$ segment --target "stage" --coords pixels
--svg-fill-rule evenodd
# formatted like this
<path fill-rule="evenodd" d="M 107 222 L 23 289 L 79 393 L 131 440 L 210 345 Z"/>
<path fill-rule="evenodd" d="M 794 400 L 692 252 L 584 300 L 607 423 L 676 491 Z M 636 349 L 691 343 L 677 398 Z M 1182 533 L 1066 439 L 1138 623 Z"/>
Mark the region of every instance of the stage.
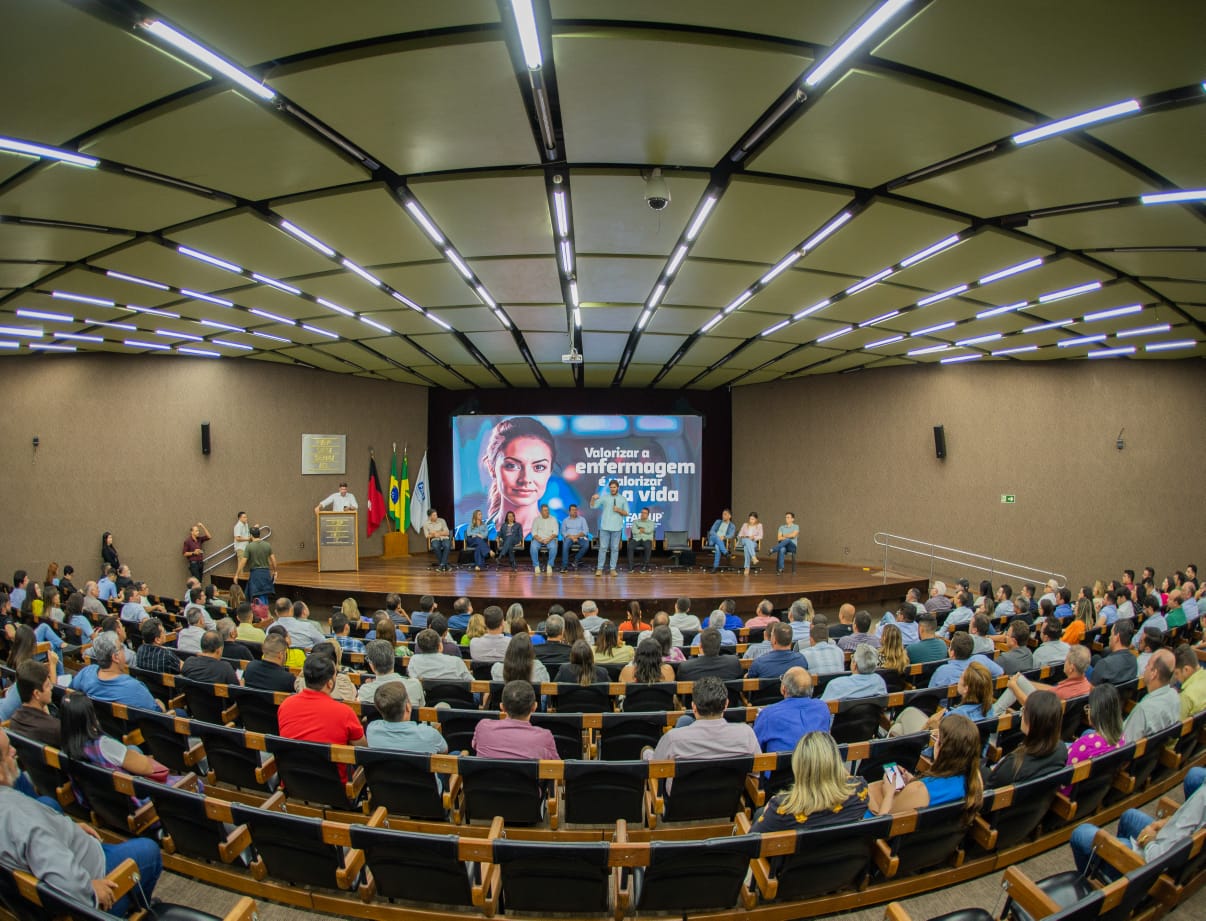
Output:
<path fill-rule="evenodd" d="M 576 611 L 584 599 L 595 600 L 604 616 L 621 614 L 630 600 L 638 600 L 647 616 L 659 610 L 673 611 L 674 600 L 683 595 L 691 597 L 693 613 L 704 614 L 725 598 L 736 600 L 739 613 L 748 616 L 764 597 L 783 610 L 802 595 L 810 598 L 818 612 L 832 611 L 845 601 L 877 613 L 884 608 L 895 608 L 912 586 L 927 591 L 927 578 L 879 569 L 800 560 L 793 574 L 789 560 L 785 573 L 776 575 L 772 559 L 746 577 L 739 568 L 714 574 L 706 569 L 669 568 L 655 565 L 651 573 L 626 573 L 624 559 L 617 576 L 596 576 L 590 567 L 567 573 L 535 574 L 526 559 L 514 573 L 506 565 L 500 572 L 491 566 L 478 573 L 468 566 L 442 573 L 435 571 L 429 555 L 398 559 L 360 558 L 360 571 L 318 572 L 315 560 L 283 563 L 278 568 L 277 589 L 280 594 L 315 605 L 338 605 L 347 596 L 355 597 L 362 612 L 383 606 L 386 594 L 397 591 L 410 611 L 422 595 L 431 594 L 448 613 L 455 597 L 468 596 L 478 612 L 491 603 L 506 606 L 518 600 L 534 622 L 540 620 L 554 602 Z M 219 585 L 229 585 L 230 575 L 216 578 Z"/>

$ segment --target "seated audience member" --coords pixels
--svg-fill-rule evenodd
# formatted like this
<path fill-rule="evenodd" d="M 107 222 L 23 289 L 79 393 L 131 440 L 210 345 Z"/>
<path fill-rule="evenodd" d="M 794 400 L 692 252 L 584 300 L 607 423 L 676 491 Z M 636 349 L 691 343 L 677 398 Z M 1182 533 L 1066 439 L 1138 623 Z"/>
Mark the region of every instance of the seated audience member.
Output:
<path fill-rule="evenodd" d="M 1112 626 L 1118 618 L 1118 597 L 1115 590 L 1107 590 L 1104 597 L 1104 602 L 1098 611 L 1095 626 L 1100 628 Z"/>
<path fill-rule="evenodd" d="M 1152 654 L 1165 647 L 1165 634 L 1155 628 L 1149 628 L 1145 626 L 1136 637 L 1138 641 L 1137 650 L 1138 654 L 1136 661 L 1137 674 L 1141 674 L 1146 668 Z"/>
<path fill-rule="evenodd" d="M 975 722 L 984 719 L 993 713 L 994 697 L 994 684 L 991 675 L 980 663 L 971 663 L 957 681 L 957 690 L 960 695 L 960 704 L 944 707 L 927 717 L 923 711 L 915 707 L 906 707 L 896 719 L 889 732 L 890 736 L 908 735 L 925 730 L 934 731 L 943 719 L 953 715 L 963 715 Z"/>
<path fill-rule="evenodd" d="M 1066 586 L 1058 589 L 1056 593 L 1056 605 L 1054 611 L 1054 615 L 1062 620 L 1060 621 L 1065 621 L 1073 616 L 1072 600 L 1071 589 Z"/>
<path fill-rule="evenodd" d="M 971 662 L 978 662 L 985 666 L 995 678 L 1004 674 L 1003 669 L 993 660 L 983 655 L 973 655 L 973 639 L 968 633 L 958 632 L 950 640 L 949 660 L 937 668 L 931 677 L 928 687 L 946 687 L 957 683 L 958 678 Z"/>
<path fill-rule="evenodd" d="M 60 725 L 62 749 L 70 758 L 84 761 L 104 768 L 154 780 L 160 783 L 169 783 L 180 779 L 172 775 L 166 767 L 137 749 L 103 733 L 91 699 L 79 692 L 65 695 L 60 704 Z M 84 805 L 81 792 L 76 790 L 77 803 Z"/>
<path fill-rule="evenodd" d="M 702 629 L 700 618 L 690 612 L 692 602 L 689 597 L 683 596 L 676 599 L 674 613 L 668 618 L 668 624 L 672 629 L 672 633 L 676 631 L 681 643 L 682 632 L 694 630 L 698 631 Z"/>
<path fill-rule="evenodd" d="M 1038 690 L 1051 691 L 1061 700 L 1070 700 L 1088 695 L 1093 687 L 1084 675 L 1089 666 L 1090 654 L 1086 646 L 1076 645 L 1069 650 L 1064 663 L 1064 678 L 1056 684 L 1052 685 L 1031 681 L 1021 674 L 1010 675 L 1007 690 L 1002 693 L 994 708 L 994 712 L 1001 713 L 1011 708 L 1016 704 L 1024 705 L 1028 696 Z"/>
<path fill-rule="evenodd" d="M 456 681 L 472 681 L 472 675 L 462 656 L 443 653 L 439 635 L 433 629 L 427 628 L 418 633 L 415 639 L 415 653 L 409 660 L 408 671 L 409 677 L 416 680 L 433 679 Z"/>
<path fill-rule="evenodd" d="M 801 651 L 810 644 L 810 626 L 815 613 L 811 601 L 807 598 L 801 598 L 791 603 L 788 614 L 788 621 L 791 625 L 793 630 L 793 638 L 796 644 L 797 651 Z"/>
<path fill-rule="evenodd" d="M 1052 616 L 1042 619 L 1041 624 L 1041 644 L 1032 652 L 1032 668 L 1038 668 L 1060 664 L 1065 660 L 1070 646 L 1061 639 L 1062 633 L 1062 627 L 1058 619 Z"/>
<path fill-rule="evenodd" d="M 955 605 L 947 615 L 943 622 L 943 627 L 946 632 L 953 633 L 956 626 L 969 623 L 974 615 L 970 594 L 965 590 L 957 593 L 955 597 Z"/>
<path fill-rule="evenodd" d="M 626 632 L 636 632 L 640 633 L 650 631 L 653 627 L 647 622 L 643 620 L 641 604 L 636 600 L 629 602 L 627 618 L 618 628 L 621 633 Z"/>
<path fill-rule="evenodd" d="M 622 683 L 652 684 L 675 681 L 675 672 L 673 667 L 663 661 L 661 648 L 655 639 L 649 638 L 639 644 L 633 661 L 622 669 L 618 680 Z"/>
<path fill-rule="evenodd" d="M 736 632 L 740 630 L 744 626 L 744 622 L 741 617 L 737 612 L 737 605 L 735 599 L 729 598 L 722 601 L 716 609 L 725 615 L 724 629 Z"/>
<path fill-rule="evenodd" d="M 565 618 L 560 614 L 552 614 L 547 617 L 545 623 L 545 632 L 546 642 L 534 649 L 534 654 L 546 669 L 555 669 L 568 662 L 571 648 L 570 644 L 564 641 Z"/>
<path fill-rule="evenodd" d="M 755 628 L 760 627 L 765 628 L 779 622 L 779 618 L 774 615 L 774 606 L 768 599 L 764 599 L 757 604 L 755 615 L 745 622 L 745 626 L 749 628 Z"/>
<path fill-rule="evenodd" d="M 110 631 L 98 633 L 91 647 L 93 664 L 86 666 L 75 674 L 72 680 L 72 689 L 97 699 L 150 710 L 163 710 L 162 706 L 142 683 L 126 673 L 125 649 L 116 633 Z"/>
<path fill-rule="evenodd" d="M 691 710 L 695 720 L 689 724 L 677 727 L 662 736 L 655 749 L 646 748 L 642 753 L 644 760 L 682 760 L 716 758 L 762 754 L 752 727 L 745 723 L 730 723 L 723 718 L 729 698 L 727 689 L 719 678 L 708 676 L 696 681 L 693 685 Z"/>
<path fill-rule="evenodd" d="M 975 614 L 970 624 L 968 632 L 973 640 L 973 655 L 979 654 L 991 657 L 995 654 L 996 646 L 991 634 L 991 625 L 987 614 Z"/>
<path fill-rule="evenodd" d="M 396 657 L 403 657 L 406 653 L 406 646 L 399 643 L 396 626 L 389 616 L 382 611 L 378 611 L 374 623 L 374 629 L 366 636 L 366 640 L 371 641 L 377 639 L 388 642 L 393 650 Z M 476 615 L 480 620 L 480 615 Z"/>
<path fill-rule="evenodd" d="M 197 654 L 200 650 L 200 642 L 207 628 L 204 625 L 204 619 L 201 610 L 194 606 L 184 615 L 188 626 L 179 630 L 176 639 L 176 647 L 179 652 Z"/>
<path fill-rule="evenodd" d="M 419 599 L 418 608 L 411 612 L 410 618 L 411 626 L 417 629 L 421 629 L 429 626 L 430 617 L 435 613 L 438 608 L 438 604 L 434 597 L 430 595 L 424 595 Z"/>
<path fill-rule="evenodd" d="M 449 750 L 445 739 L 437 729 L 429 724 L 411 721 L 412 706 L 404 684 L 395 681 L 381 683 L 375 682 L 370 686 L 376 688 L 372 700 L 381 718 L 369 723 L 366 730 L 367 746 L 372 748 L 421 753 L 445 753 Z"/>
<path fill-rule="evenodd" d="M 1090 677 L 1091 684 L 1096 685 L 1107 681 L 1117 686 L 1134 680 L 1138 674 L 1137 659 L 1130 646 L 1135 628 L 1133 620 L 1116 621 L 1110 632 L 1108 653 L 1098 658 L 1094 664 Z"/>
<path fill-rule="evenodd" d="M 808 668 L 808 662 L 803 655 L 794 651 L 794 643 L 793 632 L 790 624 L 777 623 L 768 629 L 771 641 L 771 650 L 752 661 L 747 672 L 748 678 L 779 678 L 788 668 L 799 667 Z"/>
<path fill-rule="evenodd" d="M 136 653 L 135 666 L 140 669 L 161 674 L 179 674 L 181 670 L 181 662 L 175 651 L 165 646 L 165 634 L 162 622 L 156 617 L 149 617 L 140 624 L 139 630 L 142 642 Z"/>
<path fill-rule="evenodd" d="M 793 830 L 804 827 L 810 830 L 858 820 L 865 815 L 869 796 L 866 782 L 861 778 L 850 775 L 836 743 L 826 730 L 805 733 L 794 747 L 791 761 L 794 783 L 785 790 L 773 796 L 754 822 L 752 831 L 758 833 Z"/>
<path fill-rule="evenodd" d="M 1060 739 L 1062 724 L 1062 703 L 1052 691 L 1040 690 L 1030 694 L 1022 707 L 1021 728 L 1024 738 L 1013 752 L 1005 756 L 987 772 L 986 784 L 990 789 L 1024 782 L 1057 770 L 1067 765 L 1067 747 Z"/>
<path fill-rule="evenodd" d="M 29 626 L 22 624 L 14 626 L 7 664 L 9 668 L 16 670 L 26 661 L 38 660 L 36 649 L 38 642 L 36 635 Z M 11 684 L 0 702 L 0 720 L 7 720 L 20 707 L 21 702 L 16 685 Z M 57 667 L 59 659 L 52 649 L 45 654 L 48 673 L 53 683 L 58 681 Z"/>
<path fill-rule="evenodd" d="M 876 815 L 899 814 L 961 800 L 965 803 L 964 822 L 969 825 L 979 810 L 983 797 L 983 783 L 980 758 L 981 741 L 979 732 L 973 722 L 960 714 L 941 721 L 933 740 L 933 758 L 929 769 L 915 776 L 902 767 L 896 767 L 906 784 L 897 792 L 893 779 L 885 775 L 881 782 L 871 784 L 869 790 L 869 811 Z"/>
<path fill-rule="evenodd" d="M 947 587 L 944 582 L 936 581 L 931 586 L 929 599 L 924 603 L 925 610 L 929 613 L 937 615 L 946 613 L 952 610 L 953 605 L 946 593 Z"/>
<path fill-rule="evenodd" d="M 245 687 L 288 693 L 294 693 L 295 680 L 291 670 L 284 665 L 289 650 L 287 636 L 281 634 L 268 633 L 262 645 L 262 659 L 250 661 L 244 672 L 243 678 Z"/>
<path fill-rule="evenodd" d="M 121 619 L 134 624 L 140 623 L 149 615 L 141 602 L 141 593 L 138 585 L 132 585 L 123 589 L 123 603 L 120 613 Z M 82 597 L 80 603 L 82 610 Z"/>
<path fill-rule="evenodd" d="M 448 622 L 445 615 L 437 612 L 428 619 L 428 628 L 432 629 L 440 637 L 441 645 L 441 651 L 445 654 L 461 657 L 459 646 L 450 636 Z"/>
<path fill-rule="evenodd" d="M 359 699 L 362 703 L 371 702 L 381 685 L 391 683 L 401 683 L 405 688 L 409 699 L 416 706 L 425 706 L 425 698 L 422 684 L 412 677 L 404 677 L 396 672 L 396 658 L 392 644 L 382 639 L 375 639 L 366 644 L 365 661 L 374 676 L 372 681 L 362 681 L 358 691 L 351 689 L 351 697 L 345 698 L 340 695 L 338 684 L 332 696 L 337 700 L 348 699 Z M 348 689 L 353 687 L 348 680 Z M 347 675 L 341 676 L 347 681 Z M 334 645 L 328 642 L 328 646 Z"/>
<path fill-rule="evenodd" d="M 1078 599 L 1071 618 L 1061 635 L 1061 639 L 1070 645 L 1082 643 L 1087 635 L 1088 631 L 1096 628 L 1097 615 L 1091 599 L 1082 596 Z M 1062 618 L 1058 618 L 1062 624 Z"/>
<path fill-rule="evenodd" d="M 851 660 L 852 673 L 831 679 L 826 685 L 822 697 L 822 701 L 887 696 L 887 688 L 882 676 L 876 673 L 878 666 L 878 654 L 874 648 L 868 644 L 860 644 L 854 651 Z"/>
<path fill-rule="evenodd" d="M 0 861 L 6 866 L 23 870 L 83 904 L 96 907 L 119 917 L 127 916 L 134 904 L 146 909 L 163 867 L 158 842 L 148 838 L 137 837 L 118 844 L 103 844 L 91 826 L 77 822 L 40 801 L 17 790 L 14 786 L 21 773 L 7 733 L 0 729 Z M 126 859 L 133 859 L 138 866 L 139 884 L 126 896 L 115 900 L 115 885 L 104 877 Z"/>
<path fill-rule="evenodd" d="M 9 727 L 22 735 L 44 744 L 57 748 L 61 747 L 61 725 L 59 719 L 49 713 L 54 685 L 47 665 L 34 659 L 27 659 L 17 668 L 16 690 L 21 704 L 9 719 Z"/>
<path fill-rule="evenodd" d="M 253 617 L 252 604 L 243 601 L 236 608 L 236 617 L 237 623 L 236 638 L 244 642 L 263 643 L 266 632 L 253 624 Z"/>
<path fill-rule="evenodd" d="M 596 636 L 603 625 L 607 620 L 599 615 L 598 606 L 594 601 L 588 599 L 583 601 L 581 607 L 581 625 L 583 629 L 592 638 Z"/>
<path fill-rule="evenodd" d="M 898 623 L 885 625 L 880 635 L 881 644 L 879 650 L 879 666 L 891 691 L 903 690 L 910 664 Z"/>
<path fill-rule="evenodd" d="M 1106 683 L 1093 688 L 1084 711 L 1084 720 L 1090 726 L 1068 748 L 1067 764 L 1071 765 L 1107 754 L 1123 746 L 1123 717 L 1120 699 L 1114 685 Z M 1060 791 L 1069 796 L 1073 788 L 1069 785 Z"/>
<path fill-rule="evenodd" d="M 887 611 L 876 628 L 876 633 L 882 638 L 883 630 L 889 625 L 895 625 L 900 632 L 902 641 L 905 647 L 920 641 L 918 618 L 926 615 L 927 611 L 919 615 L 913 605 L 905 603 L 901 605 L 897 610 L 894 617 L 889 619 Z"/>
<path fill-rule="evenodd" d="M 535 651 L 528 634 L 521 633 L 512 637 L 508 645 L 506 653 L 502 662 L 494 663 L 491 668 L 491 680 L 509 682 L 522 680 L 537 685 L 551 681 L 547 668 L 543 662 L 536 658 Z"/>
<path fill-rule="evenodd" d="M 835 643 L 854 632 L 853 626 L 855 615 L 855 609 L 852 604 L 846 603 L 840 606 L 838 613 L 838 623 L 829 625 L 829 636 Z"/>
<path fill-rule="evenodd" d="M 199 625 L 206 629 L 213 629 L 216 623 L 206 607 L 210 600 L 210 596 L 207 596 L 204 588 L 198 587 L 190 592 L 190 599 L 183 612 L 187 620 L 189 613 L 196 611 L 201 617 Z"/>
<path fill-rule="evenodd" d="M 830 639 L 829 626 L 824 618 L 819 615 L 814 618 L 810 632 L 811 644 L 807 649 L 805 667 L 811 672 L 818 675 L 840 673 L 846 670 L 844 654 L 837 644 Z"/>
<path fill-rule="evenodd" d="M 237 639 L 237 627 L 234 621 L 228 617 L 218 619 L 216 629 L 223 640 L 223 658 L 240 662 L 248 662 L 254 659 L 250 649 Z"/>
<path fill-rule="evenodd" d="M 342 610 L 331 613 L 331 636 L 340 646 L 343 652 L 363 654 L 365 650 L 365 644 L 361 639 L 351 636 L 351 622 L 346 614 Z"/>
<path fill-rule="evenodd" d="M 1007 675 L 1029 670 L 1034 667 L 1033 655 L 1028 645 L 1030 637 L 1030 628 L 1024 620 L 1016 619 L 1011 621 L 1006 632 L 1006 650 L 998 657 L 997 661 Z"/>
<path fill-rule="evenodd" d="M 865 643 L 875 648 L 880 647 L 880 638 L 871 633 L 872 617 L 868 611 L 862 610 L 855 614 L 853 622 L 853 632 L 838 639 L 838 646 L 845 652 L 852 652 L 857 646 Z"/>
<path fill-rule="evenodd" d="M 741 663 L 734 655 L 720 655 L 721 645 L 721 634 L 719 630 L 710 628 L 700 633 L 700 643 L 701 655 L 692 657 L 678 666 L 677 679 L 683 681 L 692 681 L 710 675 L 726 680 L 741 679 L 744 675 Z"/>
<path fill-rule="evenodd" d="M 658 623 L 659 617 L 663 618 L 667 616 L 663 611 L 654 617 L 654 627 L 648 637 L 658 644 L 662 653 L 663 661 L 672 665 L 683 662 L 687 658 L 681 647 L 674 643 L 670 627 L 664 623 Z M 722 630 L 722 643 L 724 634 Z"/>
<path fill-rule="evenodd" d="M 825 702 L 813 698 L 813 679 L 805 668 L 793 667 L 782 674 L 780 688 L 783 700 L 761 708 L 754 724 L 754 733 L 763 751 L 770 753 L 794 750 L 801 737 L 813 732 L 828 733 L 834 717 Z"/>
<path fill-rule="evenodd" d="M 478 722 L 473 735 L 472 747 L 477 756 L 485 758 L 559 760 L 554 738 L 548 729 L 532 725 L 531 718 L 537 707 L 536 694 L 530 680 L 507 680 L 501 695 L 501 716 L 499 720 L 485 719 Z"/>
<path fill-rule="evenodd" d="M 195 681 L 211 684 L 236 685 L 240 684 L 237 674 L 231 664 L 223 659 L 223 638 L 217 630 L 207 630 L 202 638 L 199 653 L 186 659 L 181 670 L 182 677 Z"/>
<path fill-rule="evenodd" d="M 648 629 L 639 632 L 636 641 L 637 645 L 652 634 L 658 627 L 665 627 L 669 637 L 668 646 L 677 649 L 686 645 L 682 631 L 677 627 L 673 626 L 671 616 L 663 611 L 659 611 L 652 618 Z M 668 661 L 682 661 L 681 653 L 678 657 Z M 735 634 L 733 643 L 729 645 L 735 645 Z"/>
<path fill-rule="evenodd" d="M 727 628 L 725 624 L 727 617 L 722 610 L 718 609 L 710 613 L 704 625 L 704 629 L 716 629 L 720 632 L 722 647 L 735 648 L 738 644 L 738 638 L 736 632 Z M 690 644 L 694 647 L 700 645 L 700 633 L 697 633 Z M 654 621 L 654 630 L 660 624 L 656 615 Z"/>
<path fill-rule="evenodd" d="M 584 639 L 578 639 L 571 648 L 570 661 L 560 667 L 554 679 L 556 683 L 574 684 L 588 686 L 593 683 L 606 683 L 610 680 L 606 669 L 595 665 L 593 652 L 589 643 Z"/>
<path fill-rule="evenodd" d="M 307 657 L 303 669 L 304 689 L 283 701 L 278 710 L 278 720 L 281 737 L 330 744 L 365 746 L 364 732 L 359 720 L 351 708 L 333 699 L 331 695 L 335 687 L 337 673 L 334 657 L 321 653 Z M 347 766 L 340 765 L 341 776 L 347 777 Z"/>
<path fill-rule="evenodd" d="M 612 621 L 604 621 L 595 635 L 594 646 L 595 663 L 604 665 L 611 664 L 623 665 L 631 662 L 635 654 L 635 647 L 623 644 L 618 629 Z"/>
<path fill-rule="evenodd" d="M 504 612 L 498 605 L 490 605 L 483 611 L 483 619 L 486 633 L 471 640 L 469 646 L 471 660 L 475 662 L 502 662 L 511 637 L 504 632 Z"/>
<path fill-rule="evenodd" d="M 471 602 L 467 597 L 461 596 L 454 601 L 452 611 L 452 615 L 448 620 L 448 625 L 449 629 L 465 632 L 473 613 L 473 607 Z"/>
<path fill-rule="evenodd" d="M 1206 669 L 1202 668 L 1195 652 L 1188 644 L 1182 644 L 1174 652 L 1175 663 L 1174 676 L 1179 687 L 1181 718 L 1185 719 L 1197 714 L 1206 708 Z"/>
<path fill-rule="evenodd" d="M 1158 631 L 1162 634 L 1168 631 L 1168 626 L 1166 617 L 1162 614 L 1158 595 L 1153 594 L 1145 597 L 1142 604 L 1145 615 L 1141 625 L 1141 629 L 1132 640 L 1132 646 L 1138 647 L 1142 631 L 1153 629 Z"/>
<path fill-rule="evenodd" d="M 1152 655 L 1142 676 L 1146 692 L 1131 711 L 1124 723 L 1123 735 L 1126 742 L 1135 742 L 1179 722 L 1181 718 L 1181 705 L 1178 692 L 1171 684 L 1176 664 L 1175 656 L 1170 650 L 1162 649 Z"/>
<path fill-rule="evenodd" d="M 940 660 L 948 657 L 949 650 L 945 641 L 937 635 L 937 621 L 933 614 L 927 613 L 918 618 L 917 625 L 919 640 L 908 645 L 906 649 L 911 664 L 915 664 Z"/>
<path fill-rule="evenodd" d="M 411 622 L 410 618 L 403 609 L 402 597 L 396 593 L 390 593 L 386 595 L 385 606 L 385 610 L 387 614 L 396 626 L 409 626 Z M 354 602 L 354 599 L 348 599 Z"/>

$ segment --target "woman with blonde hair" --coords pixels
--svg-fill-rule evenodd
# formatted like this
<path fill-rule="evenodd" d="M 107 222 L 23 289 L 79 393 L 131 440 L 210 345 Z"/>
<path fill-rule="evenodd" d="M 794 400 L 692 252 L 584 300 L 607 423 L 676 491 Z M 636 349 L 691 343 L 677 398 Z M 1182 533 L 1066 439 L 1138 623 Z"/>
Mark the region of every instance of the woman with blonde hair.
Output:
<path fill-rule="evenodd" d="M 1093 601 L 1087 598 L 1081 597 L 1076 602 L 1073 618 L 1062 634 L 1061 640 L 1070 645 L 1075 645 L 1083 642 L 1087 631 L 1095 627 L 1097 617 Z"/>
<path fill-rule="evenodd" d="M 340 608 L 341 612 L 347 617 L 349 623 L 355 625 L 359 623 L 362 616 L 359 609 L 357 601 L 352 597 L 347 597 L 342 602 Z"/>
<path fill-rule="evenodd" d="M 910 666 L 910 662 L 900 629 L 893 624 L 885 625 L 880 636 L 881 644 L 879 652 L 881 669 L 891 673 L 889 676 L 885 676 L 890 691 L 903 689 L 904 680 Z"/>
<path fill-rule="evenodd" d="M 866 781 L 848 773 L 836 742 L 828 732 L 813 731 L 806 734 L 798 741 L 790 761 L 795 782 L 784 791 L 773 796 L 754 823 L 751 830 L 758 833 L 821 827 L 860 819 L 865 813 L 869 796 Z"/>
<path fill-rule="evenodd" d="M 468 646 L 473 638 L 484 636 L 486 632 L 484 618 L 481 613 L 473 613 L 470 617 L 466 630 L 460 641 L 461 646 Z"/>

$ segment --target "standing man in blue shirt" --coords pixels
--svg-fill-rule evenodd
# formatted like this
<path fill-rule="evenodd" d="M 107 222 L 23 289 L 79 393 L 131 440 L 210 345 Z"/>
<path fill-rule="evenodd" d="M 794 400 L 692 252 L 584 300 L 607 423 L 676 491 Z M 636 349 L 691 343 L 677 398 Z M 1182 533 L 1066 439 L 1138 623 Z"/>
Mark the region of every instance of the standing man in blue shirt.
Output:
<path fill-rule="evenodd" d="M 561 571 L 565 572 L 572 568 L 576 570 L 589 549 L 589 538 L 586 520 L 579 515 L 577 504 L 570 504 L 568 511 L 568 516 L 561 522 L 562 552 L 562 560 Z M 571 549 L 575 552 L 573 563 L 568 562 Z"/>
<path fill-rule="evenodd" d="M 599 553 L 595 575 L 602 576 L 607 555 L 610 550 L 610 575 L 616 575 L 619 549 L 629 508 L 627 499 L 619 493 L 619 482 L 613 479 L 608 483 L 608 495 L 593 494 L 590 501 L 591 508 L 601 508 L 599 543 Z"/>
<path fill-rule="evenodd" d="M 794 513 L 788 511 L 785 515 L 785 523 L 778 528 L 778 541 L 769 551 L 777 555 L 777 573 L 781 574 L 784 569 L 785 553 L 790 552 L 795 554 L 797 550 L 797 542 L 799 534 L 799 528 L 795 521 Z"/>

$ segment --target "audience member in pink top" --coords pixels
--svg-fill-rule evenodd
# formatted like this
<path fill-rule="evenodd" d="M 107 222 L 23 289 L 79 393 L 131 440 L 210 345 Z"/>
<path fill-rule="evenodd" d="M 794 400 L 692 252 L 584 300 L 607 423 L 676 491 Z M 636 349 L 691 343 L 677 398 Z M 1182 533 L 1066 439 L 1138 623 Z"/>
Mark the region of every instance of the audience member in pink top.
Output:
<path fill-rule="evenodd" d="M 1107 682 L 1092 689 L 1085 710 L 1085 720 L 1092 728 L 1069 745 L 1067 763 L 1071 765 L 1112 752 L 1123 745 L 1123 721 L 1120 700 L 1115 687 Z M 1070 785 L 1059 791 L 1068 796 L 1073 789 Z"/>

